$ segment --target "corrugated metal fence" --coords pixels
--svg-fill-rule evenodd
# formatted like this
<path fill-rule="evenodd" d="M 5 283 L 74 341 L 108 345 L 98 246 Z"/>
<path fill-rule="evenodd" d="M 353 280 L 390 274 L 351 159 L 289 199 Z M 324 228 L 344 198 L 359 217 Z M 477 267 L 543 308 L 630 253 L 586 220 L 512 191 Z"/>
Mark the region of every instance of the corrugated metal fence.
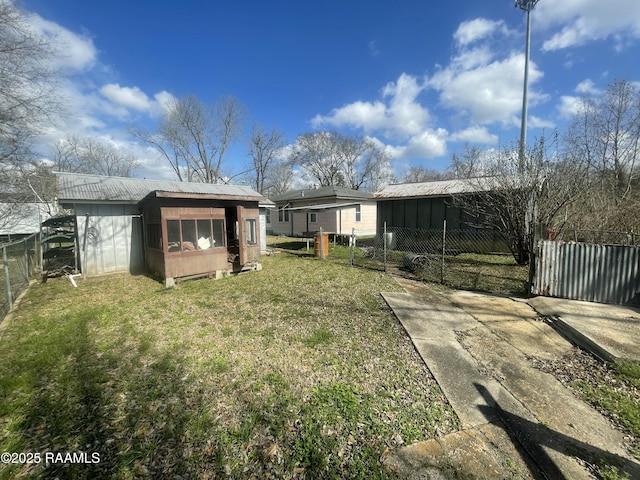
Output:
<path fill-rule="evenodd" d="M 538 245 L 535 276 L 532 293 L 536 294 L 578 300 L 616 304 L 640 304 L 640 246 L 603 245 L 580 243 L 564 243 L 553 241 L 541 241 Z"/>

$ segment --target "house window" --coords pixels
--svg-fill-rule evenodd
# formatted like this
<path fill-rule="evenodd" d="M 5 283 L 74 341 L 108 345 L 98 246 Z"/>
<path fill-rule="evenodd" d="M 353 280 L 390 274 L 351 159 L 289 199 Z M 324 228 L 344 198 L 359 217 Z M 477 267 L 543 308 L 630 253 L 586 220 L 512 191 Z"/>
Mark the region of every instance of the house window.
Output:
<path fill-rule="evenodd" d="M 362 217 L 361 210 L 361 206 L 359 203 L 355 208 L 355 222 L 361 222 L 361 215 Z"/>
<path fill-rule="evenodd" d="M 257 243 L 256 219 L 251 218 L 245 220 L 245 227 L 246 243 L 249 245 L 256 245 Z"/>
<path fill-rule="evenodd" d="M 309 223 L 317 223 L 317 213 L 309 213 Z"/>
<path fill-rule="evenodd" d="M 271 224 L 271 209 L 268 208 L 267 207 L 265 216 L 266 220 L 266 224 Z"/>
<path fill-rule="evenodd" d="M 286 207 L 281 207 L 279 210 L 278 214 L 278 218 L 279 222 L 289 222 L 289 211 L 284 208 Z"/>

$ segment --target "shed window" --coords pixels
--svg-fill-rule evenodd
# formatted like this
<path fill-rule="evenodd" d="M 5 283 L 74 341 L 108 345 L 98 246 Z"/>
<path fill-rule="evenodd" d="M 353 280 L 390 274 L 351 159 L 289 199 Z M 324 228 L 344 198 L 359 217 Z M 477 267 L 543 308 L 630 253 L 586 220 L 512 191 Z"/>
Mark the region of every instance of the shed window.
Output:
<path fill-rule="evenodd" d="M 359 204 L 355 206 L 355 222 L 361 222 L 361 215 L 362 217 L 361 210 L 361 205 Z"/>
<path fill-rule="evenodd" d="M 212 242 L 211 227 L 211 220 L 207 219 L 200 219 L 196 221 L 197 223 L 197 234 L 198 238 L 197 243 L 197 248 L 200 250 L 205 250 L 213 247 L 214 243 Z"/>
<path fill-rule="evenodd" d="M 224 240 L 225 236 L 224 231 L 224 220 L 220 219 L 213 219 L 213 231 L 214 247 L 222 247 L 226 245 Z"/>
<path fill-rule="evenodd" d="M 166 224 L 167 226 L 167 243 L 169 252 L 175 252 L 180 251 L 180 224 L 179 220 L 167 220 Z"/>
<path fill-rule="evenodd" d="M 309 213 L 309 222 L 312 223 L 317 223 L 317 213 Z"/>
<path fill-rule="evenodd" d="M 245 228 L 246 242 L 249 245 L 256 245 L 257 243 L 256 219 L 252 218 L 245 220 L 246 230 Z"/>
<path fill-rule="evenodd" d="M 225 246 L 225 224 L 223 219 L 184 219 L 180 220 L 166 220 L 167 230 L 168 252 L 189 252 L 199 250 L 207 250 L 213 248 Z"/>
<path fill-rule="evenodd" d="M 182 234 L 182 238 L 181 251 L 195 251 L 197 242 L 196 233 L 196 220 L 181 220 Z"/>

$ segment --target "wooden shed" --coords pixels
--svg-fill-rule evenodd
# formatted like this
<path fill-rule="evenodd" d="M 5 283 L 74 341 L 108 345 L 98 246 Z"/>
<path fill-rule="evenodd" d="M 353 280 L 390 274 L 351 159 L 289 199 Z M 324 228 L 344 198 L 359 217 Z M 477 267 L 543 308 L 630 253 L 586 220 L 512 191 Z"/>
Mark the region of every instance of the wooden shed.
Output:
<path fill-rule="evenodd" d="M 82 272 L 91 275 L 117 271 L 146 272 L 160 277 L 170 287 L 178 280 L 203 276 L 218 277 L 226 273 L 252 269 L 261 269 L 260 257 L 261 249 L 261 207 L 267 200 L 257 192 L 246 186 L 220 185 L 62 173 L 57 173 L 59 201 L 63 207 L 72 209 L 76 218 L 79 262 Z"/>
<path fill-rule="evenodd" d="M 147 270 L 162 277 L 169 286 L 174 279 L 183 279 L 199 276 L 220 276 L 226 272 L 260 268 L 260 231 L 259 204 L 256 198 L 243 195 L 193 194 L 153 191 L 140 203 L 145 225 L 145 258 Z"/>

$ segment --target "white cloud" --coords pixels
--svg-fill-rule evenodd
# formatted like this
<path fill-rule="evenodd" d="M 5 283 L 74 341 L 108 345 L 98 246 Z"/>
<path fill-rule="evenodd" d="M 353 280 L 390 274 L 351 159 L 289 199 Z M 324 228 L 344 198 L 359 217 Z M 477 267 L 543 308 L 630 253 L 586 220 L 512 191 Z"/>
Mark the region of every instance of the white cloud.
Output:
<path fill-rule="evenodd" d="M 497 135 L 491 134 L 487 128 L 475 125 L 460 131 L 456 132 L 450 135 L 450 140 L 455 141 L 466 142 L 472 144 L 496 144 L 499 139 Z"/>
<path fill-rule="evenodd" d="M 602 89 L 597 88 L 593 81 L 588 78 L 577 85 L 574 90 L 579 95 L 573 96 L 566 95 L 560 97 L 560 102 L 557 109 L 562 118 L 570 118 L 579 113 L 583 107 L 583 101 L 584 97 L 593 96 L 598 96 L 602 94 Z"/>
<path fill-rule="evenodd" d="M 437 157 L 445 154 L 447 133 L 446 129 L 435 129 L 430 126 L 431 118 L 429 110 L 418 101 L 418 97 L 426 87 L 414 76 L 402 73 L 396 82 L 390 82 L 381 89 L 382 99 L 368 102 L 358 101 L 333 110 L 327 115 L 318 115 L 311 120 L 313 128 L 330 127 L 334 128 L 347 127 L 361 129 L 368 135 L 378 131 L 387 139 L 389 144 L 385 144 L 377 140 L 394 158 Z M 398 146 L 391 144 L 401 142 Z"/>
<path fill-rule="evenodd" d="M 596 87 L 593 81 L 586 79 L 578 84 L 575 89 L 576 92 L 585 95 L 599 95 L 602 91 Z"/>
<path fill-rule="evenodd" d="M 555 123 L 549 120 L 541 118 L 537 116 L 533 115 L 529 115 L 527 123 L 528 127 L 532 128 L 541 129 L 551 129 L 551 130 L 555 129 L 556 125 Z"/>
<path fill-rule="evenodd" d="M 69 30 L 55 23 L 42 18 L 36 14 L 30 14 L 27 19 L 32 28 L 37 34 L 41 35 L 49 40 L 54 50 L 55 54 L 52 60 L 52 68 L 64 71 L 82 71 L 90 69 L 95 64 L 97 57 L 97 50 L 94 45 L 92 39 L 85 35 L 80 35 Z"/>
<path fill-rule="evenodd" d="M 550 51 L 583 45 L 591 41 L 613 37 L 616 43 L 616 48 L 623 48 L 628 39 L 640 39 L 640 3 L 636 0 L 564 0 L 556 1 L 540 2 L 534 11 L 534 22 L 545 28 L 561 27 L 560 31 L 552 35 L 543 45 L 543 50 Z"/>
<path fill-rule="evenodd" d="M 346 127 L 360 129 L 368 134 L 381 133 L 388 143 L 387 149 L 397 158 L 434 157 L 446 154 L 448 141 L 493 144 L 497 143 L 498 137 L 489 131 L 489 126 L 496 124 L 509 128 L 519 127 L 522 105 L 522 90 L 524 67 L 524 54 L 517 52 L 507 52 L 498 57 L 498 52 L 504 50 L 504 38 L 514 34 L 500 21 L 478 19 L 462 23 L 454 35 L 458 49 L 447 65 L 422 78 L 404 73 L 394 82 L 388 83 L 382 90 L 382 98 L 369 101 L 357 101 L 332 110 L 328 115 L 318 115 L 311 121 L 315 128 L 331 127 L 335 128 Z M 534 62 L 529 63 L 529 105 L 534 106 L 548 100 L 548 96 L 535 90 L 535 85 L 544 75 Z M 438 94 L 440 110 L 436 119 L 432 114 L 433 106 L 428 107 L 424 102 L 430 90 Z M 544 127 L 553 126 L 550 122 L 531 116 L 529 125 Z M 457 125 L 456 131 L 449 136 L 446 126 L 449 122 Z M 436 125 L 436 121 L 444 121 L 444 125 Z"/>
<path fill-rule="evenodd" d="M 559 114 L 562 118 L 571 118 L 575 115 L 579 113 L 582 104 L 580 97 L 572 96 L 561 96 L 559 105 L 557 107 Z"/>
<path fill-rule="evenodd" d="M 485 38 L 490 37 L 493 33 L 497 31 L 503 34 L 510 33 L 503 21 L 495 21 L 482 18 L 478 18 L 473 20 L 462 22 L 454 34 L 454 38 L 460 46 L 465 46 Z"/>
<path fill-rule="evenodd" d="M 128 115 L 131 110 L 147 113 L 152 116 L 158 116 L 167 109 L 170 103 L 176 99 L 171 93 L 164 91 L 155 94 L 152 99 L 137 86 L 129 87 L 121 86 L 117 84 L 106 84 L 100 90 L 101 95 L 108 100 L 113 105 L 105 106 L 105 113 L 111 113 L 118 117 L 124 117 Z"/>
<path fill-rule="evenodd" d="M 312 119 L 311 123 L 314 128 L 321 128 L 327 126 L 336 128 L 343 127 L 349 127 L 361 129 L 368 133 L 383 131 L 385 136 L 389 138 L 405 137 L 419 134 L 425 129 L 430 117 L 428 110 L 417 101 L 417 97 L 424 89 L 416 77 L 403 73 L 396 82 L 390 82 L 382 90 L 382 96 L 384 101 L 378 100 L 371 102 L 357 101 L 339 108 L 334 109 L 327 115 L 318 115 Z"/>
<path fill-rule="evenodd" d="M 154 95 L 155 105 L 157 107 L 156 115 L 163 112 L 167 110 L 172 103 L 176 101 L 176 97 L 170 93 L 166 91 L 162 91 Z"/>
<path fill-rule="evenodd" d="M 311 120 L 313 128 L 320 128 L 324 126 L 340 127 L 347 126 L 358 128 L 362 128 L 365 132 L 370 132 L 384 127 L 389 122 L 386 116 L 387 106 L 381 101 L 368 102 L 357 101 L 339 108 L 333 109 L 328 116 L 318 115 Z"/>
<path fill-rule="evenodd" d="M 118 84 L 106 84 L 100 89 L 100 93 L 109 100 L 124 107 L 140 111 L 148 111 L 151 107 L 151 102 L 148 96 L 137 87 L 122 87 Z"/>
<path fill-rule="evenodd" d="M 408 143 L 405 151 L 402 157 L 407 158 L 413 158 L 420 157 L 431 158 L 446 155 L 446 140 L 449 133 L 444 129 L 440 128 L 436 130 L 426 130 L 417 135 L 413 136 Z"/>
<path fill-rule="evenodd" d="M 471 69 L 461 68 L 467 65 L 454 59 L 448 67 L 437 72 L 427 81 L 428 85 L 440 92 L 440 100 L 443 105 L 454 110 L 477 125 L 484 125 L 498 122 L 507 125 L 517 123 L 522 104 L 522 88 L 524 65 L 524 54 L 513 54 L 505 59 L 479 65 Z M 544 102 L 548 98 L 530 87 L 544 76 L 534 62 L 530 62 L 529 77 L 529 106 Z"/>

